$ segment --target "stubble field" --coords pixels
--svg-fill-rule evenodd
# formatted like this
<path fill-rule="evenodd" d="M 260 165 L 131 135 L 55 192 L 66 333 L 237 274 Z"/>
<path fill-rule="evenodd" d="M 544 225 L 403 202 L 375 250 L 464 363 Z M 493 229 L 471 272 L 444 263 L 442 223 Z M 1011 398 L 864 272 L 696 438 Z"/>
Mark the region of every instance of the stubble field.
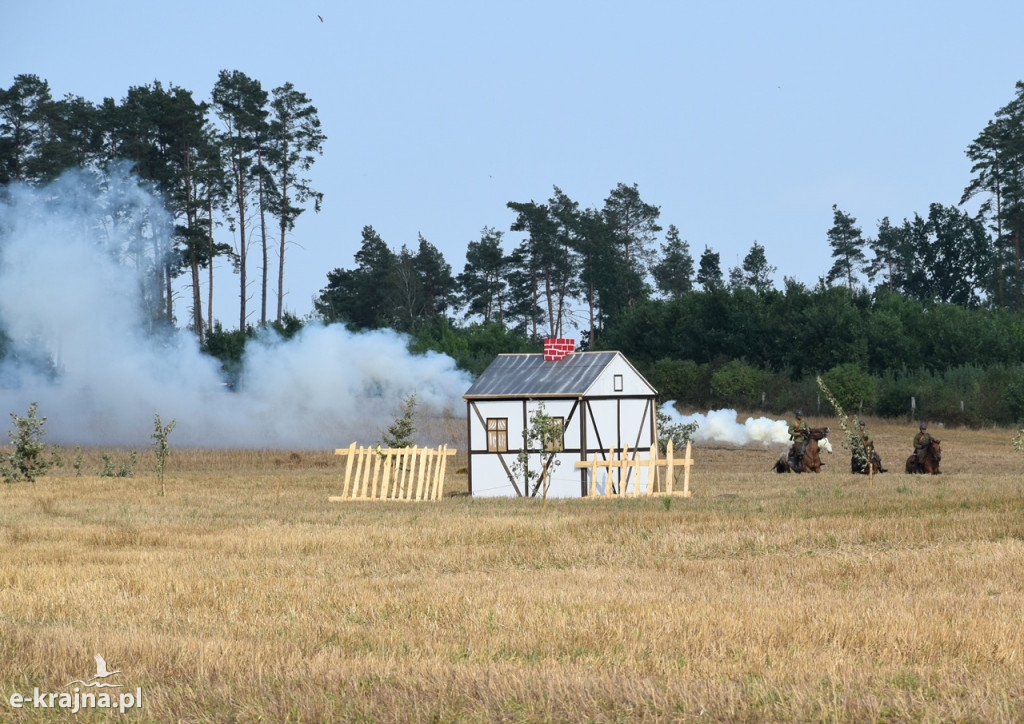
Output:
<path fill-rule="evenodd" d="M 921 477 L 901 472 L 916 426 L 869 423 L 889 472 L 873 479 L 849 474 L 849 456 L 833 433 L 835 451 L 821 475 L 777 475 L 769 470 L 779 448 L 695 448 L 691 498 L 535 501 L 471 499 L 457 494 L 435 503 L 327 502 L 338 490 L 341 461 L 330 452 L 173 450 L 166 470 L 168 494 L 160 498 L 151 453 L 141 451 L 133 478 L 99 478 L 100 451 L 87 451 L 80 477 L 64 466 L 34 484 L 0 485 L 0 720 L 64 720 L 64 712 L 9 704 L 12 693 L 63 692 L 70 681 L 91 677 L 99 651 L 126 690 L 142 692 L 142 707 L 123 714 L 128 721 L 878 721 L 1022 721 L 1024 713 L 1024 457 L 1010 448 L 1011 430 L 932 430 L 943 442 L 943 476 Z M 464 451 L 449 468 L 448 492 L 466 489 Z M 107 720 L 108 713 L 85 709 L 74 716 L 83 721 Z"/>

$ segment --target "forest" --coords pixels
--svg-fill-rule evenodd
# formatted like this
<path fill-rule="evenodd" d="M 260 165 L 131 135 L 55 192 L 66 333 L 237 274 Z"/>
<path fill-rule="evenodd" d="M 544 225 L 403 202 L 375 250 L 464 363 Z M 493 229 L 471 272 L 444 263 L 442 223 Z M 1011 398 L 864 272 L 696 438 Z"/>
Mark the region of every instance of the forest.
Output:
<path fill-rule="evenodd" d="M 314 102 L 288 82 L 269 91 L 240 71 L 224 70 L 205 101 L 186 88 L 154 82 L 98 104 L 77 97 L 53 98 L 47 80 L 25 73 L 0 90 L 0 205 L 17 185 L 44 186 L 71 169 L 87 170 L 99 179 L 123 163 L 164 198 L 174 227 L 168 238 L 149 238 L 143 267 L 149 281 L 138 301 L 155 327 L 179 325 L 172 287 L 183 276 L 191 292 L 182 323 L 231 378 L 240 374 L 246 342 L 270 329 L 287 339 L 309 323 L 342 324 L 353 330 L 390 328 L 407 335 L 411 352 L 442 351 L 471 373 L 479 373 L 499 352 L 538 351 L 544 337 L 577 336 L 583 349 L 621 349 L 664 396 L 694 407 L 733 407 L 782 414 L 794 407 L 820 407 L 815 379 L 821 374 L 843 403 L 860 413 L 888 417 L 916 416 L 958 425 L 1010 424 L 1024 418 L 1024 288 L 1020 236 L 1024 221 L 1024 81 L 964 150 L 973 165 L 957 204 L 934 203 L 899 220 L 886 218 L 867 230 L 836 203 L 832 227 L 821 231 L 833 266 L 818 280 L 785 279 L 780 290 L 763 246 L 754 243 L 740 265 L 725 270 L 712 246 L 696 253 L 675 224 L 662 225 L 659 206 L 642 197 L 637 183 L 617 183 L 598 207 L 584 208 L 555 185 L 547 202 L 509 200 L 514 220 L 508 229 L 485 227 L 456 266 L 422 236 L 415 248 L 393 248 L 369 225 L 364 227 L 350 266 L 327 270 L 311 316 L 300 320 L 283 306 L 286 246 L 300 233 L 300 215 L 325 203 L 311 179 L 326 140 Z M 217 281 L 238 294 L 238 327 L 227 330 L 212 317 L 213 260 L 229 258 L 235 279 Z M 0 354 L 9 355 L 13 343 L 0 328 Z"/>

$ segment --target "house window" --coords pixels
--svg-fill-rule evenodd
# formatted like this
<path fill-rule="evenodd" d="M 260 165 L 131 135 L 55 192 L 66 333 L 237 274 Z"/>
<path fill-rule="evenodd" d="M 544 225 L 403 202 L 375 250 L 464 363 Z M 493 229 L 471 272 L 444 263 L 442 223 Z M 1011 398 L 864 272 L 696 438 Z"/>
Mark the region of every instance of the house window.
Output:
<path fill-rule="evenodd" d="M 508 450 L 507 444 L 508 418 L 487 418 L 487 450 L 490 452 L 503 452 Z"/>
<path fill-rule="evenodd" d="M 558 452 L 564 450 L 564 439 L 565 421 L 564 417 L 551 417 L 551 420 L 555 429 L 558 430 L 557 436 L 546 444 L 545 449 L 548 451 Z"/>
<path fill-rule="evenodd" d="M 613 388 L 615 392 L 623 392 L 623 374 L 615 374 L 613 378 Z"/>

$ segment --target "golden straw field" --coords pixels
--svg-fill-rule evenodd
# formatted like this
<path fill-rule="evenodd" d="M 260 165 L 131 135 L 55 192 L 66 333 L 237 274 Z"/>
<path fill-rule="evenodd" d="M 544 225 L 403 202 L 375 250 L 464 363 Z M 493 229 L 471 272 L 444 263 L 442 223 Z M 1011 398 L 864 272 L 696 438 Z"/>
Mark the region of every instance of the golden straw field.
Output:
<path fill-rule="evenodd" d="M 65 720 L 64 712 L 10 706 L 12 692 L 63 691 L 70 681 L 91 677 L 99 652 L 127 689 L 142 691 L 142 707 L 116 716 L 133 721 L 460 721 L 926 721 L 1014 722 L 1024 720 L 1024 459 L 1011 448 L 1012 429 L 941 430 L 944 475 L 926 478 L 901 472 L 917 425 L 868 421 L 889 472 L 870 480 L 849 474 L 849 458 L 835 420 L 809 419 L 812 425 L 831 424 L 835 450 L 822 474 L 778 475 L 769 470 L 780 448 L 695 447 L 691 498 L 659 496 L 619 500 L 498 500 L 449 495 L 439 502 L 327 502 L 337 491 L 342 462 L 331 451 L 198 451 L 172 448 L 166 471 L 167 495 L 160 498 L 152 451 L 140 450 L 134 478 L 99 477 L 101 450 L 87 450 L 80 475 L 66 463 L 35 483 L 0 484 L 0 720 Z M 464 449 L 449 466 L 446 493 L 466 491 Z M 73 716 L 82 721 L 109 720 L 108 712 L 84 710 Z"/>

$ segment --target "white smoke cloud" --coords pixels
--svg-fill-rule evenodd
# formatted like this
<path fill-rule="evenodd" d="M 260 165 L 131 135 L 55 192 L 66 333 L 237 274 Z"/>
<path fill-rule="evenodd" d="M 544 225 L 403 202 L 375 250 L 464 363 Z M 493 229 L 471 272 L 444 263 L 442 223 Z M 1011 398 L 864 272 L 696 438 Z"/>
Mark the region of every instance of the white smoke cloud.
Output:
<path fill-rule="evenodd" d="M 682 415 L 675 410 L 675 401 L 667 401 L 661 408 L 661 412 L 668 416 L 673 424 L 687 424 L 696 422 L 699 426 L 691 438 L 695 443 L 722 442 L 740 446 L 752 444 L 761 444 L 765 446 L 790 442 L 787 422 L 764 417 L 756 418 L 748 417 L 743 423 L 739 423 L 738 414 L 735 410 L 727 409 L 711 411 L 705 414 Z"/>
<path fill-rule="evenodd" d="M 225 387 L 218 361 L 200 353 L 193 333 L 182 331 L 156 337 L 145 332 L 147 323 L 139 302 L 145 277 L 124 261 L 131 258 L 140 269 L 153 254 L 138 246 L 155 247 L 168 232 L 170 220 L 158 201 L 127 174 L 107 178 L 101 193 L 87 175 L 71 174 L 45 189 L 11 186 L 0 206 L 0 327 L 9 337 L 9 356 L 0 365 L 0 411 L 24 415 L 31 402 L 38 402 L 38 415 L 46 417 L 47 441 L 60 444 L 149 445 L 156 413 L 164 423 L 176 419 L 172 445 L 205 447 L 302 448 L 347 446 L 352 441 L 370 445 L 399 413 L 402 400 L 414 391 L 423 416 L 460 409 L 462 395 L 472 382 L 449 358 L 440 354 L 410 355 L 403 337 L 389 330 L 355 334 L 339 326 L 309 325 L 288 342 L 271 335 L 247 347 L 243 376 L 234 391 Z M 116 203 L 134 223 L 117 223 L 107 211 Z M 50 370 L 28 358 L 41 350 L 53 363 Z"/>

